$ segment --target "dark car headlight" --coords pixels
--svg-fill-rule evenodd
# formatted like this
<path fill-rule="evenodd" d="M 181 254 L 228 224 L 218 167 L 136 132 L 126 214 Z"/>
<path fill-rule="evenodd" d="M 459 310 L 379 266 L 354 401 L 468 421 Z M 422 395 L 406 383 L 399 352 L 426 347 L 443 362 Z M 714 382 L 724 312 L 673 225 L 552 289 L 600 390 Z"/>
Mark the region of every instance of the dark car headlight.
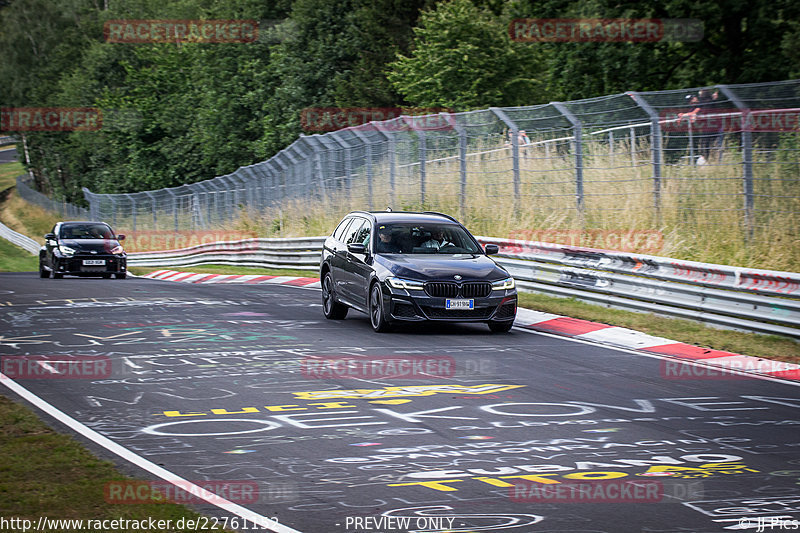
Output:
<path fill-rule="evenodd" d="M 424 290 L 424 286 L 423 282 L 416 281 L 393 277 L 386 278 L 388 284 L 392 287 L 397 289 L 416 290 Z"/>
<path fill-rule="evenodd" d="M 510 290 L 515 288 L 515 282 L 513 277 L 508 277 L 508 278 L 494 282 L 492 284 L 492 290 Z"/>
<path fill-rule="evenodd" d="M 112 249 L 110 253 L 116 255 L 122 255 L 125 253 L 123 247 L 120 245 L 118 245 Z"/>

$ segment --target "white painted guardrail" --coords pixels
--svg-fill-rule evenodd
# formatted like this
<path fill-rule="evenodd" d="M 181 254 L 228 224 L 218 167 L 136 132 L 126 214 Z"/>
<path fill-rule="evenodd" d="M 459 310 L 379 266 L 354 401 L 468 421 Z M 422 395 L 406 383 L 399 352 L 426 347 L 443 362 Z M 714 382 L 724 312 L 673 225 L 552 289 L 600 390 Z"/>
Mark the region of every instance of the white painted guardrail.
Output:
<path fill-rule="evenodd" d="M 34 240 L 26 236 L 12 230 L 0 222 L 0 236 L 13 244 L 22 248 L 34 255 L 38 255 L 41 245 Z"/>
<path fill-rule="evenodd" d="M 493 243 L 500 245 L 500 253 L 493 258 L 507 268 L 517 280 L 520 290 L 574 298 L 606 306 L 697 320 L 718 326 L 762 333 L 778 334 L 800 338 L 800 274 L 796 273 L 742 268 L 606 250 L 583 248 L 557 244 L 486 237 L 477 237 L 482 244 Z M 316 271 L 319 267 L 320 251 L 325 237 L 300 238 L 260 238 L 204 244 L 178 250 L 130 253 L 128 257 L 129 266 L 176 267 L 207 263 L 297 269 Z"/>

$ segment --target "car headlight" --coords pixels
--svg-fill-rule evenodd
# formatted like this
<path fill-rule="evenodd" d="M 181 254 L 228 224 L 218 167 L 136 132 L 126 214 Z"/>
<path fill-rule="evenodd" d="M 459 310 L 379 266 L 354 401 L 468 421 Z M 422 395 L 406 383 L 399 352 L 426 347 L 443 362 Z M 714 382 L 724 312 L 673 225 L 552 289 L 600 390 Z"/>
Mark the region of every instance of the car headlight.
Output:
<path fill-rule="evenodd" d="M 76 250 L 70 247 L 63 245 L 59 245 L 59 250 L 65 255 L 70 256 L 75 254 Z"/>
<path fill-rule="evenodd" d="M 492 283 L 492 290 L 509 290 L 515 288 L 515 282 L 513 276 L 508 278 Z"/>
<path fill-rule="evenodd" d="M 111 250 L 111 254 L 117 255 L 121 255 L 124 254 L 124 250 L 122 246 L 120 245 L 118 245 Z"/>
<path fill-rule="evenodd" d="M 391 287 L 398 289 L 415 290 L 423 290 L 424 288 L 423 283 L 417 281 L 409 280 L 398 278 L 391 277 L 386 279 Z"/>

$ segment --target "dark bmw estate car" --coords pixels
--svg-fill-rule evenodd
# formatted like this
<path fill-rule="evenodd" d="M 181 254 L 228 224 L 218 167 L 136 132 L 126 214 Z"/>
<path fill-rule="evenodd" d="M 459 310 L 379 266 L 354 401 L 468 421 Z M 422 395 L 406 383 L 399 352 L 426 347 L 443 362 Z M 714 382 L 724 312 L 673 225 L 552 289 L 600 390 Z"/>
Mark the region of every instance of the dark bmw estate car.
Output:
<path fill-rule="evenodd" d="M 116 235 L 108 225 L 102 222 L 68 221 L 56 223 L 51 232 L 44 236 L 46 241 L 39 254 L 39 267 L 40 277 L 47 278 L 52 274 L 54 278 L 61 278 L 65 275 L 98 276 L 109 278 L 114 275 L 121 280 L 127 276 L 126 263 L 126 254 L 120 243 L 126 236 Z"/>
<path fill-rule="evenodd" d="M 516 314 L 517 296 L 514 279 L 487 255 L 499 252 L 496 245 L 488 244 L 485 251 L 465 227 L 451 217 L 440 213 L 378 212 L 357 211 L 347 215 L 325 242 L 321 257 L 320 274 L 324 315 L 330 319 L 344 319 L 350 307 L 368 314 L 374 330 L 380 332 L 389 329 L 393 323 L 423 321 L 485 322 L 493 332 L 510 331 Z"/>

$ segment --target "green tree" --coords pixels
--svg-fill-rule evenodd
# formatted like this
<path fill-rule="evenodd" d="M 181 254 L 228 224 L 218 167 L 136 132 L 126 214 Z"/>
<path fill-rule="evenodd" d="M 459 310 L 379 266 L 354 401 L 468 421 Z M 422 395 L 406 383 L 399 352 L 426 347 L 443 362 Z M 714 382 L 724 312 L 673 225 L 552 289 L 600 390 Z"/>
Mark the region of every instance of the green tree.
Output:
<path fill-rule="evenodd" d="M 398 54 L 397 60 L 389 65 L 388 78 L 394 86 L 411 104 L 424 107 L 442 106 L 461 110 L 479 107 L 531 104 L 541 102 L 544 96 L 541 92 L 539 78 L 542 74 L 537 49 L 512 42 L 507 32 L 507 26 L 502 19 L 485 9 L 478 8 L 468 0 L 451 0 L 423 13 L 419 25 L 414 31 L 415 35 L 410 55 Z"/>
<path fill-rule="evenodd" d="M 747 83 L 787 79 L 792 71 L 791 46 L 787 45 L 781 54 L 782 39 L 792 30 L 791 21 L 800 19 L 800 5 L 790 0 L 726 0 L 721 2 L 674 0 L 615 1 L 609 0 L 519 0 L 507 6 L 507 18 L 626 18 L 697 19 L 704 24 L 704 37 L 698 42 L 579 42 L 533 43 L 527 45 L 541 50 L 547 61 L 547 91 L 551 99 L 559 100 L 585 98 L 632 90 L 661 90 L 721 83 Z"/>

